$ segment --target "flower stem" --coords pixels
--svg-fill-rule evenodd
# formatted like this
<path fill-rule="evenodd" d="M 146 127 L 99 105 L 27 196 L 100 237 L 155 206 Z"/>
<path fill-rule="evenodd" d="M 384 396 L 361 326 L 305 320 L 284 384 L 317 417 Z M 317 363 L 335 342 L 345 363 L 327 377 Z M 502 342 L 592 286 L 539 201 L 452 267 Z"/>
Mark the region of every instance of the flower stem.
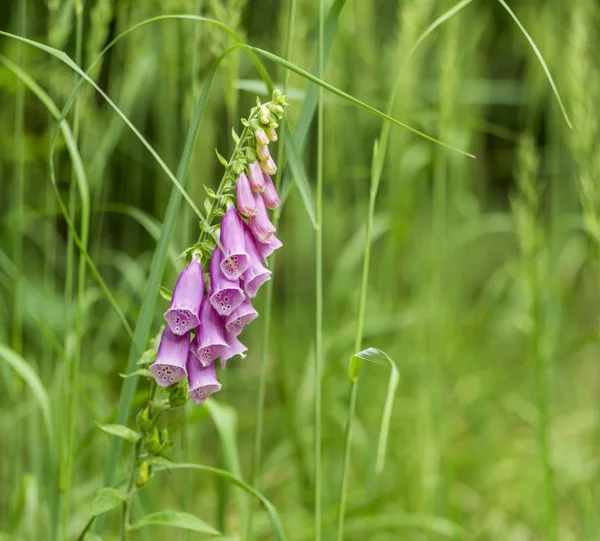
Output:
<path fill-rule="evenodd" d="M 265 311 L 261 357 L 260 363 L 256 417 L 256 425 L 254 443 L 254 451 L 251 478 L 251 484 L 254 488 L 259 489 L 260 473 L 264 420 L 264 416 L 269 350 L 273 295 L 273 279 L 266 284 Z M 289 60 L 291 56 L 293 31 L 295 22 L 296 0 L 290 0 L 287 33 L 287 41 L 284 59 Z M 280 171 L 283 171 L 283 155 L 286 117 L 283 118 L 277 157 Z M 254 507 L 250 507 L 248 514 L 246 528 L 246 540 L 250 541 L 252 533 Z M 286 69 L 284 77 L 283 91 L 284 95 L 287 90 L 290 72 Z M 278 230 L 281 208 L 274 214 L 273 223 Z M 276 252 L 271 257 L 271 267 L 274 271 L 276 267 Z M 275 178 L 276 189 L 278 192 L 282 174 Z"/>
<path fill-rule="evenodd" d="M 126 497 L 122 505 L 121 521 L 120 526 L 120 540 L 123 541 L 127 540 L 130 516 L 131 501 L 135 492 L 135 484 L 138 462 L 139 464 L 139 456 L 142 446 L 142 440 L 139 440 L 135 445 L 130 477 L 128 483 Z"/>
<path fill-rule="evenodd" d="M 245 147 L 245 145 L 252 136 L 251 130 L 249 126 L 244 126 L 238 142 L 235 146 L 230 159 L 221 180 L 216 193 L 216 198 L 211 199 L 211 205 L 206 220 L 206 225 L 211 227 L 216 211 L 219 200 L 227 186 L 227 181 L 232 179 L 231 174 L 231 168 L 234 161 L 240 152 L 242 152 Z M 260 108 L 256 107 L 252 111 L 248 119 L 248 121 L 255 119 L 259 115 Z M 200 236 L 200 240 L 205 240 L 208 236 L 208 232 L 203 232 Z M 264 105 L 271 103 L 267 102 Z"/>
<path fill-rule="evenodd" d="M 356 336 L 354 347 L 354 352 L 361 351 L 364 328 L 364 322 L 366 307 L 370 258 L 371 238 L 375 204 L 381 169 L 374 167 L 371 182 L 371 186 L 366 226 L 365 245 L 358 310 Z M 344 536 L 345 511 L 347 502 L 348 474 L 351 450 L 352 430 L 356 407 L 358 392 L 358 379 L 352 379 L 351 384 L 348 412 L 346 422 L 341 485 L 339 503 L 337 537 L 337 541 L 342 541 Z M 374 163 L 378 161 L 377 154 L 373 154 Z M 381 148 L 380 152 L 385 152 L 385 148 Z M 388 132 L 384 132 L 385 137 Z"/>

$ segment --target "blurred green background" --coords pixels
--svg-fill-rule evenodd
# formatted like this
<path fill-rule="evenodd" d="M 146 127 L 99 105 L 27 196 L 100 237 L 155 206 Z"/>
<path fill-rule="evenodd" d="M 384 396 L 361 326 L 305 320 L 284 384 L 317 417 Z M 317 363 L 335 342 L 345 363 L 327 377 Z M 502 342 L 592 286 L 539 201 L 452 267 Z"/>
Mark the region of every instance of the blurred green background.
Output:
<path fill-rule="evenodd" d="M 431 24 L 456 4 L 445 0 L 325 1 L 331 45 L 323 79 L 382 112 L 387 110 L 397 76 L 398 86 L 391 116 L 478 157 L 472 161 L 391 124 L 374 217 L 363 347 L 376 346 L 393 357 L 402 375 L 393 410 L 384 473 L 375 473 L 376 446 L 389 371 L 371 364 L 362 368 L 349 471 L 346 540 L 600 540 L 598 377 L 600 242 L 599 206 L 600 8 L 595 0 L 510 2 L 513 9 L 546 61 L 574 128 L 568 127 L 534 49 L 500 1 L 461 1 L 459 10 L 430 33 L 408 59 L 412 47 Z M 60 506 L 60 537 L 75 540 L 90 518 L 89 506 L 105 475 L 111 441 L 94 423 L 114 421 L 132 340 L 88 268 L 78 281 L 79 256 L 49 178 L 49 152 L 58 124 L 48 107 L 22 81 L 30 77 L 61 110 L 77 82 L 76 72 L 46 52 L 0 35 L 0 539 L 47 539 Z M 258 488 L 275 504 L 290 541 L 312 540 L 313 503 L 315 235 L 302 198 L 293 182 L 277 231 L 284 244 L 275 262 L 270 333 L 265 333 L 266 293 L 256 299 L 261 316 L 244 334 L 249 356 L 230 362 L 215 409 L 190 405 L 168 419 L 174 460 L 215 465 L 251 480 L 261 353 L 268 362 L 263 450 Z M 90 208 L 84 206 L 64 137 L 58 136 L 54 157 L 57 185 L 78 230 L 89 216 L 89 254 L 132 328 L 148 289 L 148 274 L 173 185 L 146 148 L 98 93 L 85 83 L 67 117 L 85 169 Z M 324 128 L 324 174 L 323 539 L 334 540 L 349 392 L 348 365 L 354 349 L 374 143 L 383 128 L 382 119 L 325 91 Z M 318 54 L 319 1 L 297 2 L 290 26 L 290 1 L 234 0 L 2 0 L 0 29 L 62 49 L 86 69 L 110 40 L 142 20 L 162 14 L 196 14 L 220 20 L 248 41 L 311 72 Z M 215 25 L 191 20 L 162 20 L 137 29 L 114 45 L 90 75 L 140 131 L 172 171 L 177 170 L 192 115 L 212 62 L 235 41 Z M 213 149 L 228 157 L 232 149 L 231 130 L 267 90 L 247 54 L 230 54 L 216 73 L 193 150 L 186 190 L 201 209 L 207 185 L 215 189 L 223 172 Z M 242 536 L 246 504 L 232 487 L 204 473 L 160 473 L 141 492 L 133 513 L 183 508 L 233 536 Z M 306 105 L 308 81 L 265 60 L 270 76 L 288 95 L 287 121 L 292 133 L 301 122 L 308 128 L 305 144 L 298 144 L 307 178 L 315 191 L 318 135 Z M 162 284 L 171 289 L 183 263 L 176 258 L 198 235 L 197 219 L 184 200 L 179 206 Z M 176 530 L 157 527 L 136 533 L 139 539 L 186 538 Z M 265 512 L 255 512 L 255 539 L 273 539 Z M 108 515 L 101 538 L 118 539 L 117 516 Z M 167 301 L 157 299 L 151 335 L 158 331 Z M 275 144 L 282 179 L 288 174 L 285 145 Z M 70 466 L 59 498 L 61 456 Z M 128 448 L 122 454 L 117 479 L 127 474 Z M 147 398 L 141 383 L 133 404 L 137 410 Z M 76 416 L 69 418 L 69 393 L 75 392 Z"/>

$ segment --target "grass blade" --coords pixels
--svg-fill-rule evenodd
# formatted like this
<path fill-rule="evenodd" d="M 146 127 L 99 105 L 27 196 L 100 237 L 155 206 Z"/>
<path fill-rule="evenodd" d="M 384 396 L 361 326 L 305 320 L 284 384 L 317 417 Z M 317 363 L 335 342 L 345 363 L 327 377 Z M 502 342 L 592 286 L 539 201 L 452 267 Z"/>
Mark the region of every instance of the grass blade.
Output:
<path fill-rule="evenodd" d="M 569 118 L 559 93 L 548 67 L 541 53 L 533 40 L 515 14 L 506 3 L 504 0 L 498 0 L 503 7 L 513 19 L 530 44 L 542 67 L 551 87 L 553 92 L 556 97 L 562 113 L 569 128 L 572 129 L 572 125 Z"/>
<path fill-rule="evenodd" d="M 52 409 L 48 393 L 45 388 L 41 380 L 37 374 L 24 358 L 17 354 L 12 349 L 0 344 L 0 356 L 24 381 L 31 390 L 35 399 L 39 405 L 49 439 L 52 445 L 54 434 L 52 418 Z"/>
<path fill-rule="evenodd" d="M 437 28 L 468 5 L 475 0 L 461 0 L 460 2 L 445 12 L 429 25 L 425 31 L 421 34 L 409 52 L 406 58 L 409 59 L 424 40 Z"/>
<path fill-rule="evenodd" d="M 355 354 L 352 358 L 350 363 L 349 376 L 352 381 L 358 381 L 358 372 L 363 361 L 365 361 L 382 366 L 388 366 L 390 369 L 390 375 L 382 418 L 377 453 L 376 471 L 379 473 L 384 469 L 387 442 L 395 392 L 399 383 L 400 375 L 396 365 L 392 359 L 384 352 L 378 349 L 371 347 Z"/>
<path fill-rule="evenodd" d="M 442 142 L 404 123 L 397 120 L 390 116 L 367 104 L 321 79 L 298 67 L 294 64 L 270 52 L 254 47 L 245 46 L 250 50 L 266 58 L 327 90 L 333 94 L 353 104 L 370 113 L 405 129 L 432 142 L 450 150 L 474 159 L 474 155 L 462 150 Z"/>
<path fill-rule="evenodd" d="M 263 495 L 241 479 L 226 471 L 214 467 L 190 463 L 174 463 L 167 466 L 156 466 L 155 471 L 169 471 L 179 469 L 189 469 L 207 472 L 217 476 L 240 488 L 260 501 L 264 506 L 269 516 L 275 541 L 285 541 L 286 538 L 277 511 L 271 502 Z"/>

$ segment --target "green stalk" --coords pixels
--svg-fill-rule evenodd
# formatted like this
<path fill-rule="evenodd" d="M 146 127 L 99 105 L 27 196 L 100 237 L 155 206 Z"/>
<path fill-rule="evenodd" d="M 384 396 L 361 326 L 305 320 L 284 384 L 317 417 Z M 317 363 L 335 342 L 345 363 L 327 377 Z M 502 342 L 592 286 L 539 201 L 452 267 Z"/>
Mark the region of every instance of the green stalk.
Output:
<path fill-rule="evenodd" d="M 129 478 L 125 500 L 123 501 L 122 508 L 120 526 L 120 540 L 123 541 L 127 540 L 130 517 L 131 503 L 133 496 L 135 485 L 138 464 L 140 451 L 141 450 L 142 440 L 140 439 L 135 445 L 130 477 Z"/>
<path fill-rule="evenodd" d="M 256 419 L 256 425 L 254 441 L 254 448 L 251 478 L 251 485 L 258 490 L 260 482 L 260 472 L 264 423 L 264 417 L 268 364 L 273 294 L 273 279 L 266 284 L 265 308 L 261 356 L 260 362 Z M 296 0 L 290 0 L 287 31 L 287 39 L 284 59 L 290 60 L 292 51 L 293 30 L 295 24 Z M 277 162 L 280 172 L 284 170 L 283 158 L 284 140 L 286 129 L 286 116 L 283 117 L 277 156 Z M 249 509 L 246 527 L 246 539 L 250 541 L 252 534 L 254 505 Z M 285 70 L 283 88 L 283 94 L 286 94 L 289 81 L 289 70 Z M 276 229 L 278 228 L 281 213 L 279 209 L 274 216 L 273 222 Z M 277 257 L 275 252 L 271 257 L 271 267 L 275 275 Z M 282 173 L 275 178 L 276 191 L 280 189 Z"/>
<path fill-rule="evenodd" d="M 314 433 L 314 535 L 315 541 L 321 541 L 322 520 L 321 459 L 322 436 L 321 432 L 322 418 L 322 395 L 321 382 L 323 361 L 322 357 L 323 307 L 323 173 L 324 151 L 324 132 L 323 125 L 324 117 L 323 88 L 319 85 L 318 98 L 317 123 L 317 182 L 316 205 L 316 262 L 315 266 L 316 282 L 315 316 L 316 326 L 315 332 L 314 393 L 315 422 Z M 318 77 L 322 80 L 324 69 L 324 0 L 319 0 L 319 62 Z"/>
<path fill-rule="evenodd" d="M 365 247 L 358 311 L 356 335 L 354 347 L 354 352 L 362 350 L 362 341 L 364 329 L 364 319 L 366 307 L 368 280 L 370 262 L 371 238 L 374 211 L 378 187 L 377 173 L 374 166 L 373 171 L 366 226 Z M 351 450 L 352 430 L 356 407 L 358 392 L 358 379 L 354 378 L 351 382 L 351 386 L 348 411 L 345 430 L 345 437 L 342 470 L 342 479 L 339 504 L 337 535 L 337 541 L 342 541 L 344 537 L 344 526 L 348 484 L 348 472 Z M 375 152 L 373 159 L 374 165 L 379 161 Z"/>
<path fill-rule="evenodd" d="M 23 352 L 23 325 L 22 282 L 21 278 L 23 269 L 23 244 L 25 221 L 25 194 L 26 186 L 24 160 L 25 147 L 24 140 L 25 108 L 25 88 L 22 82 L 18 81 L 15 93 L 15 152 L 16 162 L 14 183 L 16 191 L 15 204 L 16 227 L 13 228 L 13 251 L 12 256 L 17 273 L 17 277 L 14 282 L 13 310 L 12 315 L 12 348 L 20 356 Z M 14 494 L 20 489 L 21 474 L 23 469 L 21 464 L 22 456 L 21 452 L 23 435 L 23 426 L 19 423 L 13 436 L 11 448 L 11 462 L 14 466 L 11 473 L 14 477 Z M 25 35 L 26 29 L 26 17 L 27 7 L 26 0 L 20 0 L 17 8 L 18 24 L 18 31 L 21 35 Z M 17 64 L 22 67 L 24 63 L 24 47 L 20 43 L 17 49 Z M 8 373 L 7 381 L 11 381 L 15 386 L 11 386 L 11 392 L 19 392 L 21 382 Z"/>
<path fill-rule="evenodd" d="M 85 276 L 86 262 L 84 254 L 80 252 L 79 256 L 77 278 L 77 303 L 76 308 L 74 341 L 72 352 L 67 354 L 67 369 L 68 391 L 65 395 L 67 403 L 67 430 L 66 445 L 61 460 L 61 471 L 59 477 L 59 490 L 62 494 L 62 509 L 63 533 L 67 533 L 74 463 L 79 384 L 79 368 L 83 327 L 83 302 L 85 291 Z M 90 212 L 89 189 L 85 185 L 85 191 L 82 195 L 81 208 L 81 241 L 84 249 L 88 250 Z M 76 50 L 75 61 L 81 67 L 83 54 L 83 6 L 80 0 L 76 0 L 75 4 L 76 20 Z M 74 103 L 73 135 L 76 145 L 78 141 L 80 118 L 80 100 L 78 96 Z M 76 207 L 75 194 L 74 172 L 73 171 L 70 194 L 70 215 L 74 216 Z M 74 251 L 74 239 L 70 233 L 70 239 L 69 250 Z M 67 302 L 71 305 L 72 290 L 67 290 Z M 68 262 L 68 269 L 72 268 L 73 262 L 71 258 Z M 70 348 L 65 348 L 68 353 Z"/>

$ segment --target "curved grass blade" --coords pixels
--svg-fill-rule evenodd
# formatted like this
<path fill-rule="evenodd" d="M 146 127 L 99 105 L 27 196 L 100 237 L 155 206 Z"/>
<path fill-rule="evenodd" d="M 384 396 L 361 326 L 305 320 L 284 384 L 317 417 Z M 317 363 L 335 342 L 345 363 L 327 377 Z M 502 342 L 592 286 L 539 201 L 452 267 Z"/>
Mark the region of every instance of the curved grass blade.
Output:
<path fill-rule="evenodd" d="M 462 150 L 442 142 L 406 124 L 395 119 L 389 115 L 380 111 L 332 85 L 324 81 L 284 59 L 274 54 L 259 48 L 248 46 L 243 47 L 251 50 L 308 80 L 320 86 L 326 90 L 351 103 L 379 117 L 405 129 L 443 147 L 471 158 L 475 158 L 474 155 Z"/>
<path fill-rule="evenodd" d="M 54 176 L 52 185 L 62 213 L 73 236 L 74 240 L 85 259 L 92 274 L 131 338 L 133 338 L 133 332 L 124 314 L 100 274 L 96 266 L 84 245 L 73 224 L 56 184 Z M 25 72 L 7 58 L 0 56 L 0 62 L 21 79 L 29 89 L 43 104 L 54 118 L 60 119 L 61 113 L 50 96 Z M 67 122 L 63 119 L 60 126 L 68 151 L 72 160 L 78 182 L 82 186 L 87 185 L 84 167 L 72 132 Z"/>
<path fill-rule="evenodd" d="M 51 414 L 52 410 L 48 393 L 39 377 L 33 368 L 29 365 L 25 359 L 6 346 L 0 344 L 0 356 L 24 381 L 31 390 L 36 401 L 38 402 L 50 442 L 52 442 L 54 434 Z"/>
<path fill-rule="evenodd" d="M 359 370 L 364 361 L 390 368 L 390 374 L 381 425 L 377 453 L 376 472 L 380 473 L 384 467 L 388 436 L 395 392 L 400 380 L 400 375 L 395 363 L 386 353 L 376 348 L 371 347 L 354 354 L 350 362 L 349 377 L 351 381 L 357 382 Z"/>
<path fill-rule="evenodd" d="M 143 517 L 129 527 L 128 531 L 132 532 L 147 526 L 167 526 L 217 536 L 220 532 L 194 515 L 185 512 L 175 511 L 161 511 L 149 514 Z"/>
<path fill-rule="evenodd" d="M 569 118 L 559 93 L 551 74 L 541 53 L 533 40 L 515 14 L 506 3 L 504 0 L 497 0 L 509 14 L 523 33 L 530 44 L 542 67 L 549 82 L 553 92 L 556 97 L 562 113 L 569 128 L 572 129 L 572 125 Z"/>
<path fill-rule="evenodd" d="M 430 34 L 437 28 L 469 4 L 475 0 L 462 0 L 445 12 L 432 23 L 428 27 L 419 37 L 409 52 L 406 58 L 409 59 L 420 45 L 427 37 Z"/>
<path fill-rule="evenodd" d="M 44 51 L 55 57 L 76 72 L 92 86 L 116 112 L 147 149 L 169 178 L 181 193 L 201 221 L 205 223 L 205 218 L 194 202 L 160 156 L 129 119 L 104 91 L 99 87 L 91 77 L 85 72 L 64 52 L 35 41 L 0 30 L 0 34 L 26 43 Z M 56 138 L 55 136 L 51 149 L 51 174 L 53 174 L 53 157 Z M 67 103 L 67 105 L 63 110 L 60 121 L 61 125 L 70 103 Z"/>
<path fill-rule="evenodd" d="M 230 483 L 240 488 L 260 501 L 264 506 L 269 516 L 275 541 L 285 541 L 286 538 L 277 512 L 272 503 L 264 496 L 244 481 L 229 472 L 214 467 L 190 463 L 171 463 L 167 466 L 156 465 L 155 471 L 168 471 L 178 469 L 189 469 L 208 472 L 218 476 Z"/>

